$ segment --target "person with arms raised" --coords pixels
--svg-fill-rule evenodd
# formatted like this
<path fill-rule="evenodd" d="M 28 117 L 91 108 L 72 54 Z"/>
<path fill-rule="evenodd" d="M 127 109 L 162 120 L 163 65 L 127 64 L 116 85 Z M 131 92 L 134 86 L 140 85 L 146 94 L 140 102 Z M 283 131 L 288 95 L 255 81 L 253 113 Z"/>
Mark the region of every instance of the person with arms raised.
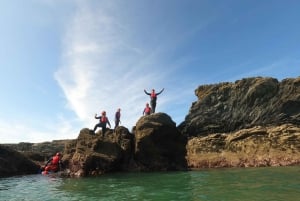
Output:
<path fill-rule="evenodd" d="M 163 92 L 164 91 L 164 87 L 160 92 L 156 93 L 155 90 L 156 89 L 152 89 L 151 93 L 149 93 L 144 89 L 145 94 L 150 96 L 150 102 L 152 113 L 155 113 L 156 104 L 157 100 L 157 96 Z"/>

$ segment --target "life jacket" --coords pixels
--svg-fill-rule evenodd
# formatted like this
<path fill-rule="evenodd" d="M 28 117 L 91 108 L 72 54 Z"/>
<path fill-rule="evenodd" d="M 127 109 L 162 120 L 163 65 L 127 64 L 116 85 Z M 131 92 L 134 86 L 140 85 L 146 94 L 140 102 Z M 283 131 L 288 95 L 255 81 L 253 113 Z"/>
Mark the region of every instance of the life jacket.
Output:
<path fill-rule="evenodd" d="M 107 117 L 103 116 L 101 118 L 101 122 L 104 123 L 106 123 L 108 121 Z"/>
<path fill-rule="evenodd" d="M 53 165 L 57 165 L 58 164 L 60 159 L 59 156 L 55 156 L 52 158 L 52 162 L 51 162 Z"/>
<path fill-rule="evenodd" d="M 151 108 L 150 107 L 146 107 L 145 109 L 145 113 L 148 114 L 151 112 Z"/>
<path fill-rule="evenodd" d="M 152 99 L 156 99 L 157 97 L 156 93 L 155 92 L 151 92 L 151 95 L 150 95 Z"/>

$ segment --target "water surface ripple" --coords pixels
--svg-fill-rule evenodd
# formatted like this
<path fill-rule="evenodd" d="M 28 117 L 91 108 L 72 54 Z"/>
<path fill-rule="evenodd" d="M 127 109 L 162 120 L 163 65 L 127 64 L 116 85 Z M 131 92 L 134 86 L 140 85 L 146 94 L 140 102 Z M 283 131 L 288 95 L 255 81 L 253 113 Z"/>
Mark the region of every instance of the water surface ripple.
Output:
<path fill-rule="evenodd" d="M 219 169 L 195 171 L 183 172 L 165 172 L 143 173 L 116 173 L 92 178 L 63 178 L 52 176 L 35 175 L 23 176 L 19 176 L 0 179 L 0 201 L 53 201 L 57 200 L 64 201 L 97 201 L 101 200 L 110 201 L 120 200 L 141 201 L 139 200 L 150 201 L 154 200 L 179 201 L 187 200 L 196 201 L 282 201 L 293 201 L 300 200 L 300 166 L 293 167 L 252 168 L 238 169 Z"/>

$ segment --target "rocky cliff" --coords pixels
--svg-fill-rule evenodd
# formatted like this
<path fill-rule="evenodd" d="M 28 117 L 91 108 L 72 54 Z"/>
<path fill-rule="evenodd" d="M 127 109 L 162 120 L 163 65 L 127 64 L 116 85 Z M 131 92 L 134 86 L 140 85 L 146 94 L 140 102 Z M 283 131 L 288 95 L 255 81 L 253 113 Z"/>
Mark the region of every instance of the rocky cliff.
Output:
<path fill-rule="evenodd" d="M 187 144 L 187 156 L 188 166 L 193 168 L 210 167 L 234 167 L 257 166 L 269 166 L 290 165 L 299 164 L 300 160 L 300 149 L 299 145 L 300 141 L 300 77 L 293 79 L 285 79 L 280 82 L 273 78 L 256 77 L 239 80 L 233 83 L 224 83 L 200 86 L 196 89 L 195 93 L 198 98 L 192 105 L 189 112 L 184 121 L 179 127 L 182 133 L 190 138 Z"/>
<path fill-rule="evenodd" d="M 99 175 L 107 172 L 122 171 L 154 171 L 177 170 L 182 170 L 187 168 L 187 163 L 185 158 L 186 154 L 186 140 L 176 127 L 176 125 L 168 115 L 163 113 L 158 113 L 140 118 L 134 129 L 134 135 L 129 132 L 127 128 L 120 126 L 114 131 L 109 129 L 103 138 L 100 130 L 95 136 L 92 131 L 86 128 L 81 130 L 77 139 L 66 144 L 63 160 L 69 170 L 68 174 L 71 176 L 76 176 Z"/>
<path fill-rule="evenodd" d="M 233 83 L 228 82 L 224 83 L 199 86 L 195 91 L 198 100 L 192 104 L 189 112 L 184 121 L 179 127 L 184 134 L 190 136 L 201 136 L 213 133 L 226 132 L 231 132 L 246 128 L 250 128 L 256 126 L 275 126 L 287 123 L 300 125 L 300 77 L 293 79 L 285 79 L 280 82 L 273 78 L 256 77 L 239 80 Z"/>
<path fill-rule="evenodd" d="M 158 113 L 139 118 L 131 134 L 127 128 L 120 126 L 115 131 L 108 129 L 103 138 L 100 130 L 95 136 L 87 127 L 81 130 L 77 139 L 57 141 L 36 144 L 28 143 L 22 143 L 10 146 L 32 159 L 35 163 L 40 163 L 59 150 L 63 153 L 63 160 L 69 176 L 76 176 L 99 175 L 107 172 L 122 171 L 151 171 L 184 170 L 191 168 L 236 167 L 281 166 L 300 164 L 300 77 L 292 79 L 285 79 L 280 82 L 274 78 L 256 77 L 239 80 L 233 83 L 230 82 L 200 86 L 194 91 L 199 100 L 193 103 L 184 121 L 177 128 L 170 116 L 164 113 Z M 0 163 L 0 176 L 3 169 Z"/>

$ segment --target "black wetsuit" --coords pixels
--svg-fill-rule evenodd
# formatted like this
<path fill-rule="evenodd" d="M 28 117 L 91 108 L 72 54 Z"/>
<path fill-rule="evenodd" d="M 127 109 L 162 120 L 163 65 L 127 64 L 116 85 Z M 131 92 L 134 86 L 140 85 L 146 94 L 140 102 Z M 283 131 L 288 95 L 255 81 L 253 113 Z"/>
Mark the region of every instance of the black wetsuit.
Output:
<path fill-rule="evenodd" d="M 115 128 L 113 129 L 115 129 L 119 126 L 121 113 L 118 111 L 115 113 Z"/>

